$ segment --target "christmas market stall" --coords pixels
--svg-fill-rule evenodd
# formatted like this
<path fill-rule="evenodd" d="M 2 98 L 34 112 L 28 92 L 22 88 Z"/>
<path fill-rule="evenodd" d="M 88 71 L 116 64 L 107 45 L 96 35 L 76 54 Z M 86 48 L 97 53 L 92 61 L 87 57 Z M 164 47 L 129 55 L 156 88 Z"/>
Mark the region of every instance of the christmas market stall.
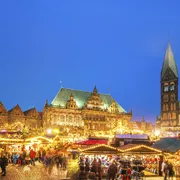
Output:
<path fill-rule="evenodd" d="M 129 166 L 133 167 L 139 171 L 143 171 L 145 176 L 155 176 L 160 175 L 161 171 L 161 164 L 163 160 L 163 158 L 162 151 L 151 147 L 150 146 L 135 144 L 128 144 L 117 148 L 122 151 L 124 152 L 119 154 L 120 156 L 121 161 L 122 165 L 124 161 L 125 165 L 124 168 L 128 166 Z"/>
<path fill-rule="evenodd" d="M 96 145 L 90 146 L 86 148 L 79 148 L 80 156 L 80 165 L 84 166 L 84 161 L 88 160 L 89 163 L 90 161 L 90 169 L 92 168 L 94 160 L 100 162 L 102 170 L 102 174 L 104 177 L 107 173 L 107 170 L 109 165 L 112 161 L 113 160 L 117 158 L 117 154 L 122 152 L 122 151 L 114 147 L 104 144 L 98 144 Z"/>
<path fill-rule="evenodd" d="M 180 138 L 178 137 L 170 137 L 166 138 L 162 138 L 154 143 L 152 146 L 154 148 L 156 148 L 162 151 L 163 151 L 164 157 L 165 160 L 169 162 L 167 163 L 172 163 L 174 171 L 176 176 L 180 176 Z"/>

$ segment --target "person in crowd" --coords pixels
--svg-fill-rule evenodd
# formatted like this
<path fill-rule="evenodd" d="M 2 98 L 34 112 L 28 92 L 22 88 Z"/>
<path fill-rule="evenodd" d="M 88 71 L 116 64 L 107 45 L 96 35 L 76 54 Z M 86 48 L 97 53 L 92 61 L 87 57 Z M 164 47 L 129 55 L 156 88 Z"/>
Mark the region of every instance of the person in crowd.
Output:
<path fill-rule="evenodd" d="M 12 159 L 13 157 L 13 164 L 16 164 L 19 157 L 19 156 L 16 152 L 14 153 Z"/>
<path fill-rule="evenodd" d="M 90 167 L 89 159 L 87 158 L 86 157 L 85 164 L 85 172 L 88 173 L 89 173 Z"/>
<path fill-rule="evenodd" d="M 92 173 L 93 171 L 96 175 L 98 172 L 97 159 L 95 157 L 94 160 L 93 159 L 91 166 L 92 164 L 91 171 Z"/>
<path fill-rule="evenodd" d="M 36 152 L 32 149 L 30 149 L 30 154 L 29 152 L 30 160 L 31 165 L 35 165 L 35 160 Z"/>
<path fill-rule="evenodd" d="M 164 180 L 166 180 L 169 179 L 167 180 L 173 179 L 174 174 L 173 167 L 171 163 L 170 162 L 169 164 L 167 160 L 165 167 L 164 168 Z"/>
<path fill-rule="evenodd" d="M 108 176 L 108 180 L 115 180 L 115 179 L 117 172 L 117 167 L 114 160 L 113 160 L 108 169 L 108 173 L 107 171 Z"/>
<path fill-rule="evenodd" d="M 2 171 L 2 176 L 6 176 L 6 167 L 8 164 L 8 160 L 5 155 L 4 153 L 1 158 L 0 163 Z"/>
<path fill-rule="evenodd" d="M 166 165 L 166 161 L 164 160 L 161 165 L 161 170 L 163 177 L 164 175 L 164 169 Z"/>
<path fill-rule="evenodd" d="M 130 165 L 127 170 L 127 180 L 130 180 L 131 178 L 131 170 Z"/>
<path fill-rule="evenodd" d="M 173 167 L 172 163 L 170 163 L 168 164 L 169 174 L 169 179 L 173 179 L 174 173 Z"/>
<path fill-rule="evenodd" d="M 98 169 L 98 174 L 99 180 L 102 180 L 102 163 L 100 158 L 99 158 L 97 163 Z"/>

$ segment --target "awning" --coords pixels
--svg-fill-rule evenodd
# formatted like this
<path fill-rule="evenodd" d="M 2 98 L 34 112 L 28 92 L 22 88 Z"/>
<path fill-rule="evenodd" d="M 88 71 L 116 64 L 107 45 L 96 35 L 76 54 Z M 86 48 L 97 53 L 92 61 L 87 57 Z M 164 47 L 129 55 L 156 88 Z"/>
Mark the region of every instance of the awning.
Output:
<path fill-rule="evenodd" d="M 86 140 L 84 141 L 77 142 L 74 144 L 81 145 L 91 145 L 102 144 L 106 144 L 107 146 L 108 140 Z"/>

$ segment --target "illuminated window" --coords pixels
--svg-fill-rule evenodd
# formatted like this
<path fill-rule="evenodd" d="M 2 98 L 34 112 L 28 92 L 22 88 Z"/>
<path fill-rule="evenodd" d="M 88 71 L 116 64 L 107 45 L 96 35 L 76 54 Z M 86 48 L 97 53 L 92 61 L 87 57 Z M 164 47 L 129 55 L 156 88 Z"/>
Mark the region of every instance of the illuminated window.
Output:
<path fill-rule="evenodd" d="M 166 102 L 169 100 L 168 94 L 165 94 L 163 97 L 163 101 Z"/>
<path fill-rule="evenodd" d="M 174 113 L 176 112 L 172 113 L 172 119 L 176 119 L 176 113 Z"/>
<path fill-rule="evenodd" d="M 174 101 L 175 99 L 175 94 L 171 94 L 170 97 L 171 101 Z"/>
<path fill-rule="evenodd" d="M 171 113 L 168 113 L 168 119 L 171 119 Z"/>
<path fill-rule="evenodd" d="M 167 114 L 165 112 L 163 115 L 163 120 L 166 120 L 167 118 Z"/>
<path fill-rule="evenodd" d="M 163 111 L 165 111 L 165 104 L 163 104 Z"/>
<path fill-rule="evenodd" d="M 171 102 L 171 110 L 173 110 L 173 104 Z"/>
<path fill-rule="evenodd" d="M 168 105 L 167 103 L 165 106 L 166 107 L 166 111 L 168 111 L 169 110 Z"/>

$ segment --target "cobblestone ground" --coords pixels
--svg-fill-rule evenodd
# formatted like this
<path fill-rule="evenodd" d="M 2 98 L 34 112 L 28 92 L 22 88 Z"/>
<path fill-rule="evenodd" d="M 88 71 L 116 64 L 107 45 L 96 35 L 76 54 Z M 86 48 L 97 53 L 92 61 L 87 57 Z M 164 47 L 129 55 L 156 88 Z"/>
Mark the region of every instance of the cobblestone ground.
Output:
<path fill-rule="evenodd" d="M 56 167 L 54 167 L 50 169 L 49 168 L 47 169 L 40 163 L 36 162 L 36 164 L 35 166 L 29 165 L 24 166 L 14 165 L 9 164 L 7 167 L 7 172 L 6 176 L 0 177 L 0 179 L 7 180 L 57 180 L 64 179 L 66 176 L 67 172 L 63 170 L 61 170 L 57 171 Z"/>
<path fill-rule="evenodd" d="M 56 167 L 54 167 L 51 169 L 46 169 L 43 164 L 36 162 L 36 164 L 35 166 L 29 165 L 24 166 L 14 165 L 9 164 L 7 167 L 7 175 L 2 177 L 0 177 L 0 179 L 5 180 L 61 180 L 66 178 L 67 172 L 68 171 L 61 170 L 57 171 Z M 164 178 L 162 177 L 143 177 L 143 180 L 164 180 Z M 170 180 L 180 180 L 180 178 L 174 178 Z M 105 180 L 104 178 L 103 180 Z"/>

